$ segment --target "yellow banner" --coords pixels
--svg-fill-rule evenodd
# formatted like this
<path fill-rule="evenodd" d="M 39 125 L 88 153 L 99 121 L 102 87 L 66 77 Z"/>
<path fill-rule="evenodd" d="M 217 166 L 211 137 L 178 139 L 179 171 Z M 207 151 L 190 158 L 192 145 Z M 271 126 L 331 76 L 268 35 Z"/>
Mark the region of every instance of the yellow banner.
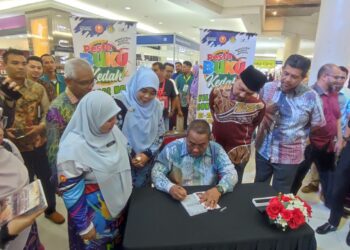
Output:
<path fill-rule="evenodd" d="M 276 64 L 275 60 L 255 60 L 254 62 L 254 66 L 258 68 L 269 69 L 275 68 Z"/>
<path fill-rule="evenodd" d="M 32 34 L 31 35 L 32 42 L 34 55 L 40 56 L 44 54 L 49 54 L 50 51 L 49 47 L 48 30 L 48 21 L 46 17 L 43 17 L 39 18 L 35 18 L 30 20 L 31 30 Z"/>

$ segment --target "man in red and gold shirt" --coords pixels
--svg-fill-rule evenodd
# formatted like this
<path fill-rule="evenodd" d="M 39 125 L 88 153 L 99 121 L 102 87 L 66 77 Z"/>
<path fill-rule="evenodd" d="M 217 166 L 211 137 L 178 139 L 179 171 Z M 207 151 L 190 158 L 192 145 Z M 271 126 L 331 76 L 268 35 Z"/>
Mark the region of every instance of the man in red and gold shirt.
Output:
<path fill-rule="evenodd" d="M 314 162 L 319 173 L 322 190 L 325 200 L 325 205 L 330 206 L 330 200 L 332 193 L 332 173 L 335 167 L 336 157 L 339 156 L 343 147 L 343 143 L 341 121 L 341 114 L 338 99 L 338 93 L 333 89 L 341 72 L 338 66 L 333 64 L 325 64 L 318 70 L 317 81 L 312 87 L 321 98 L 324 116 L 326 121 L 325 125 L 316 130 L 311 130 L 310 137 L 310 145 L 307 146 L 305 150 L 305 160 L 301 167 L 300 166 L 295 178 L 292 191 L 296 193 L 301 185 L 302 181 L 310 168 L 311 164 Z"/>
<path fill-rule="evenodd" d="M 250 156 L 250 148 L 253 132 L 260 123 L 264 116 L 265 110 L 265 103 L 259 98 L 258 93 L 261 88 L 267 80 L 265 75 L 252 66 L 250 66 L 242 72 L 233 85 L 223 85 L 215 88 L 211 91 L 209 100 L 212 116 L 214 120 L 212 129 L 215 140 L 222 146 L 228 154 L 232 162 L 235 166 L 238 174 L 238 183 L 242 182 L 243 173 Z"/>

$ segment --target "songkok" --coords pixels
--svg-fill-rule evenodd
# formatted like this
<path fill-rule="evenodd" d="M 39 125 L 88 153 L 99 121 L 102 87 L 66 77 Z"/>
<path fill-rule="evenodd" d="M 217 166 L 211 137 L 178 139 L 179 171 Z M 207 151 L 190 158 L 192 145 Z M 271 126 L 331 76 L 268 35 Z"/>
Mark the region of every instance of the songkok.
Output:
<path fill-rule="evenodd" d="M 250 65 L 250 66 L 245 69 L 245 70 L 241 72 L 240 77 L 241 79 L 244 83 L 250 90 L 255 92 L 259 92 L 259 91 L 267 81 L 267 79 L 265 75 L 260 71 L 254 68 L 254 66 Z"/>

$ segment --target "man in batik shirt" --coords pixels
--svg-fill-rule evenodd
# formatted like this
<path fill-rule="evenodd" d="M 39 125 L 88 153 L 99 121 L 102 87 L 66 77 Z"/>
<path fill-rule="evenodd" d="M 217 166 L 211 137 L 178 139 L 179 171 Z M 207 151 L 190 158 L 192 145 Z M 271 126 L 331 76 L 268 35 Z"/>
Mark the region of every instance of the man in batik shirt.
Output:
<path fill-rule="evenodd" d="M 92 90 L 95 81 L 93 71 L 90 65 L 84 59 L 74 58 L 67 61 L 65 65 L 65 80 L 67 87 L 64 92 L 59 95 L 50 105 L 46 118 L 48 143 L 47 141 L 47 153 L 50 167 L 52 172 L 51 180 L 57 187 L 57 175 L 56 160 L 60 139 L 76 108 L 80 99 L 86 94 Z"/>
<path fill-rule="evenodd" d="M 201 197 L 201 201 L 205 202 L 206 206 L 214 208 L 223 194 L 227 192 L 231 192 L 237 181 L 237 174 L 234 167 L 223 148 L 218 144 L 210 140 L 211 131 L 208 123 L 204 120 L 195 120 L 189 125 L 187 137 L 173 141 L 164 148 L 158 156 L 155 165 L 152 170 L 152 180 L 158 190 L 169 193 L 175 200 L 182 200 L 186 198 L 187 193 L 183 186 L 204 185 L 217 185 L 205 192 Z"/>
<path fill-rule="evenodd" d="M 255 182 L 264 182 L 269 183 L 273 175 L 273 181 L 272 186 L 277 192 L 290 193 L 298 169 L 304 160 L 304 153 L 310 131 L 325 125 L 325 121 L 320 98 L 316 92 L 302 82 L 306 76 L 311 64 L 310 60 L 300 55 L 291 55 L 286 61 L 282 69 L 282 76 L 280 81 L 266 83 L 260 92 L 260 96 L 266 105 L 266 110 L 264 118 L 258 130 L 256 141 L 256 173 Z"/>
<path fill-rule="evenodd" d="M 260 123 L 264 116 L 265 110 L 265 105 L 259 97 L 258 92 L 267 80 L 265 75 L 252 66 L 248 66 L 238 77 L 233 85 L 224 85 L 214 88 L 210 94 L 209 103 L 213 119 L 213 135 L 216 141 L 223 147 L 234 164 L 238 175 L 238 183 L 242 182 L 244 169 L 249 160 L 251 151 L 250 146 L 252 140 L 252 136 L 256 128 Z"/>

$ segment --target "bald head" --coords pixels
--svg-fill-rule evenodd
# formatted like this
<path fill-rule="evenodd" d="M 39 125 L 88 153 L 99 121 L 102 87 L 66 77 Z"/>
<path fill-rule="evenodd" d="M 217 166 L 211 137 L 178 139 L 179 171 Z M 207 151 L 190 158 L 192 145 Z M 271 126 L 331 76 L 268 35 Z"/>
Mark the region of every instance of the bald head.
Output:
<path fill-rule="evenodd" d="M 72 58 L 67 61 L 64 68 L 64 77 L 68 79 L 72 79 L 76 78 L 76 74 L 78 70 L 79 71 L 93 72 L 91 67 L 87 61 L 83 59 L 77 58 Z"/>
<path fill-rule="evenodd" d="M 79 99 L 92 90 L 94 83 L 94 73 L 91 67 L 88 62 L 82 59 L 78 58 L 74 58 L 67 61 L 65 65 L 64 72 L 65 81 L 67 86 L 72 93 Z"/>
<path fill-rule="evenodd" d="M 331 89 L 336 85 L 337 81 L 341 74 L 341 71 L 337 65 L 333 64 L 324 64 L 319 70 L 317 76 L 317 81 L 319 85 L 324 87 L 325 88 L 330 90 Z"/>

